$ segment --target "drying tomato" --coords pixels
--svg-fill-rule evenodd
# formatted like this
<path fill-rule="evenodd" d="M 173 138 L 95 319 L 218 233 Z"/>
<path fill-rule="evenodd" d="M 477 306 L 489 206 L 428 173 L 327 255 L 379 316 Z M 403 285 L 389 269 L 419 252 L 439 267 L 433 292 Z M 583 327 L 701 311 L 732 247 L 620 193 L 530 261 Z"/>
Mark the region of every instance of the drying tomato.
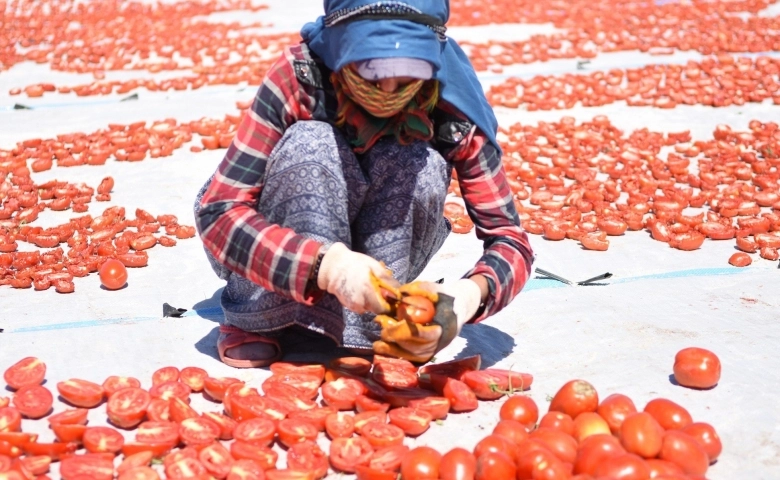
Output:
<path fill-rule="evenodd" d="M 401 428 L 407 436 L 418 436 L 428 429 L 433 418 L 431 414 L 423 410 L 418 411 L 412 408 L 404 407 L 389 410 L 388 415 L 389 422 Z"/>
<path fill-rule="evenodd" d="M 109 399 L 107 405 L 107 412 L 109 420 L 115 425 L 124 428 L 132 428 L 139 424 L 144 418 L 151 399 L 151 394 L 140 388 L 130 387 L 115 392 Z"/>
<path fill-rule="evenodd" d="M 121 475 L 123 473 L 134 468 L 138 467 L 149 466 L 154 458 L 151 452 L 140 452 L 135 454 L 125 457 L 117 468 L 117 473 Z"/>
<path fill-rule="evenodd" d="M 53 443 L 29 442 L 22 445 L 21 448 L 24 453 L 29 456 L 47 456 L 56 461 L 60 458 L 69 454 L 75 453 L 79 446 L 77 443 L 61 443 L 57 442 Z"/>
<path fill-rule="evenodd" d="M 570 416 L 564 413 L 550 411 L 543 416 L 539 422 L 539 428 L 549 428 L 559 430 L 569 435 L 574 435 L 574 422 Z"/>
<path fill-rule="evenodd" d="M 239 422 L 233 431 L 233 437 L 238 441 L 256 444 L 265 446 L 269 446 L 273 440 L 276 433 L 276 427 L 273 421 L 265 418 L 255 418 Z"/>
<path fill-rule="evenodd" d="M 669 461 L 676 464 L 681 467 L 686 474 L 693 475 L 704 475 L 708 468 L 710 461 L 704 449 L 694 437 L 683 432 L 674 430 L 666 431 L 663 437 L 663 444 L 658 455 L 660 459 Z"/>
<path fill-rule="evenodd" d="M 528 438 L 528 432 L 524 425 L 514 420 L 508 419 L 504 420 L 500 420 L 494 428 L 492 433 L 506 438 L 516 445 L 518 445 L 524 440 Z"/>
<path fill-rule="evenodd" d="M 382 471 L 387 471 L 396 472 L 400 470 L 401 464 L 404 457 L 409 451 L 409 447 L 401 444 L 397 444 L 384 447 L 378 449 L 372 454 L 368 464 L 370 468 Z"/>
<path fill-rule="evenodd" d="M 29 442 L 33 442 L 37 441 L 38 435 L 34 433 L 20 432 L 0 432 L 0 442 L 6 442 L 11 445 L 16 446 L 20 446 L 25 443 Z"/>
<path fill-rule="evenodd" d="M 152 376 L 152 385 L 154 386 L 165 383 L 170 382 L 178 382 L 180 377 L 180 372 L 178 368 L 173 366 L 167 366 L 156 370 Z"/>
<path fill-rule="evenodd" d="M 75 409 L 69 409 L 51 416 L 48 420 L 50 424 L 55 424 L 59 423 L 64 424 L 87 424 L 88 409 L 77 408 Z"/>
<path fill-rule="evenodd" d="M 358 395 L 355 402 L 355 407 L 357 412 L 374 411 L 379 411 L 386 412 L 390 407 L 389 403 L 385 403 L 375 400 L 370 397 L 366 395 Z"/>
<path fill-rule="evenodd" d="M 341 437 L 347 438 L 352 436 L 355 430 L 354 421 L 354 415 L 341 412 L 336 412 L 327 416 L 325 420 L 325 430 L 331 439 Z"/>
<path fill-rule="evenodd" d="M 438 420 L 446 418 L 451 406 L 449 401 L 446 397 L 431 396 L 418 399 L 413 399 L 408 402 L 408 406 L 413 409 L 425 411 L 430 414 L 433 420 Z"/>
<path fill-rule="evenodd" d="M 208 419 L 215 423 L 220 429 L 220 434 L 219 439 L 224 440 L 229 440 L 233 439 L 233 433 L 237 425 L 237 422 L 231 418 L 215 412 L 203 412 L 203 417 Z"/>
<path fill-rule="evenodd" d="M 551 402 L 549 408 L 550 411 L 559 411 L 567 414 L 574 419 L 582 412 L 595 412 L 599 404 L 597 391 L 591 384 L 583 380 L 573 380 L 568 382 L 556 393 Z"/>
<path fill-rule="evenodd" d="M 35 384 L 19 388 L 13 396 L 13 404 L 22 415 L 32 419 L 37 419 L 46 415 L 51 411 L 53 402 L 53 397 L 50 391 L 46 388 L 40 385 Z"/>
<path fill-rule="evenodd" d="M 336 438 L 331 442 L 329 458 L 331 465 L 336 469 L 348 473 L 355 473 L 355 468 L 359 465 L 367 465 L 373 452 L 373 449 L 368 441 L 361 437 L 352 437 L 350 438 Z"/>
<path fill-rule="evenodd" d="M 203 464 L 198 459 L 186 457 L 165 466 L 165 472 L 167 479 L 176 479 L 174 480 L 193 478 L 208 478 L 208 472 Z"/>
<path fill-rule="evenodd" d="M 234 441 L 230 447 L 230 452 L 234 459 L 239 460 L 243 459 L 247 460 L 251 460 L 255 462 L 265 470 L 275 468 L 278 458 L 278 454 L 273 450 L 266 446 L 239 441 Z"/>
<path fill-rule="evenodd" d="M 664 430 L 678 430 L 690 425 L 693 421 L 689 412 L 683 407 L 678 404 L 667 399 L 660 398 L 651 400 L 645 407 L 644 411 L 648 413 L 655 418 Z"/>
<path fill-rule="evenodd" d="M 112 480 L 114 476 L 113 461 L 100 455 L 90 454 L 83 455 L 73 455 L 63 459 L 60 464 L 60 474 L 63 480 L 78 480 L 84 478 L 88 478 L 92 480 Z"/>
<path fill-rule="evenodd" d="M 421 446 L 413 449 L 403 458 L 401 465 L 401 477 L 405 480 L 434 480 L 439 478 L 439 472 L 441 461 L 441 454 L 433 448 L 425 446 Z M 511 477 L 502 477 L 506 479 Z"/>
<path fill-rule="evenodd" d="M 139 388 L 142 386 L 138 379 L 132 377 L 110 376 L 101 384 L 106 395 L 109 397 L 115 392 L 124 388 L 132 387 Z"/>
<path fill-rule="evenodd" d="M 155 470 L 148 466 L 138 466 L 120 473 L 117 480 L 160 480 L 160 476 Z"/>
<path fill-rule="evenodd" d="M 394 472 L 376 469 L 369 466 L 359 465 L 355 467 L 356 480 L 397 480 L 398 475 Z"/>
<path fill-rule="evenodd" d="M 601 416 L 594 412 L 582 412 L 574 421 L 574 427 L 573 436 L 578 443 L 583 441 L 586 438 L 592 435 L 601 434 L 609 434 L 611 433 L 609 425 L 607 423 Z"/>
<path fill-rule="evenodd" d="M 318 428 L 305 420 L 285 418 L 279 422 L 277 428 L 278 438 L 281 444 L 287 447 L 307 440 L 312 441 L 316 440 L 319 433 Z"/>
<path fill-rule="evenodd" d="M 49 471 L 52 460 L 46 456 L 29 456 L 21 459 L 22 466 L 33 475 L 44 475 Z M 0 472 L 3 471 L 1 464 L 0 466 Z"/>
<path fill-rule="evenodd" d="M 210 474 L 217 478 L 225 478 L 230 471 L 234 460 L 231 456 L 229 451 L 219 442 L 215 442 L 200 450 L 198 457 L 199 460 Z"/>
<path fill-rule="evenodd" d="M 368 411 L 356 414 L 354 419 L 355 425 L 355 430 L 359 433 L 361 433 L 364 426 L 372 422 L 387 423 L 387 415 L 385 412 L 377 411 Z"/>
<path fill-rule="evenodd" d="M 226 480 L 261 480 L 265 479 L 264 470 L 254 461 L 245 459 L 241 459 L 234 462 L 228 475 Z"/>
<path fill-rule="evenodd" d="M 50 426 L 58 442 L 74 442 L 81 443 L 84 434 L 87 428 L 86 425 L 76 424 L 67 424 L 55 423 Z"/>
<path fill-rule="evenodd" d="M 457 447 L 442 455 L 439 468 L 439 478 L 442 480 L 472 480 L 476 473 L 477 458 L 472 453 L 465 449 Z"/>
<path fill-rule="evenodd" d="M 10 388 L 16 390 L 22 387 L 42 384 L 46 373 L 46 367 L 45 363 L 35 357 L 26 357 L 9 367 L 4 373 L 4 379 Z"/>
<path fill-rule="evenodd" d="M 719 358 L 712 352 L 705 349 L 694 347 L 682 349 L 676 354 L 673 368 L 675 380 L 681 385 L 686 387 L 703 389 L 713 387 L 718 383 L 721 373 L 721 364 Z"/>
<path fill-rule="evenodd" d="M 369 422 L 361 428 L 360 434 L 375 448 L 381 448 L 402 445 L 404 440 L 405 432 L 399 427 L 395 425 L 378 422 Z"/>
<path fill-rule="evenodd" d="M 417 387 L 418 383 L 418 379 L 416 371 L 411 371 L 405 368 L 400 368 L 393 364 L 385 362 L 374 365 L 371 378 L 381 386 L 389 389 Z"/>
<path fill-rule="evenodd" d="M 704 449 L 708 456 L 710 463 L 713 463 L 719 456 L 722 450 L 722 443 L 715 429 L 709 424 L 701 422 L 695 422 L 683 428 L 682 432 L 690 435 L 697 440 Z"/>
<path fill-rule="evenodd" d="M 210 398 L 218 402 L 223 400 L 227 390 L 231 385 L 236 384 L 244 385 L 244 382 L 236 378 L 228 377 L 206 377 L 204 380 L 204 385 L 203 389 Z M 255 389 L 255 395 L 257 392 Z M 226 405 L 226 411 L 228 411 Z"/>
<path fill-rule="evenodd" d="M 432 396 L 434 393 L 429 390 L 413 387 L 400 387 L 386 391 L 381 398 L 388 403 L 391 408 L 408 407 L 413 400 L 425 399 Z"/>
<path fill-rule="evenodd" d="M 264 391 L 268 390 L 267 384 L 276 382 L 289 385 L 301 391 L 304 398 L 313 399 L 318 397 L 320 384 L 322 383 L 322 378 L 319 374 L 301 373 L 286 373 L 278 375 L 274 374 L 269 377 L 263 382 L 262 387 Z"/>
<path fill-rule="evenodd" d="M 22 455 L 24 452 L 23 448 L 28 444 L 26 443 L 19 446 L 13 445 L 8 442 L 4 441 L 0 441 L 0 456 L 6 456 L 12 458 L 16 458 Z M 28 443 L 33 444 L 32 441 Z"/>
<path fill-rule="evenodd" d="M 287 452 L 287 467 L 292 470 L 313 473 L 315 479 L 319 479 L 325 477 L 328 472 L 329 464 L 327 456 L 314 441 L 307 440 L 292 445 Z"/>
<path fill-rule="evenodd" d="M 288 469 L 280 469 L 276 470 L 269 470 L 264 473 L 267 480 L 315 480 L 315 476 L 313 472 Z"/>
<path fill-rule="evenodd" d="M 443 394 L 450 402 L 452 410 L 456 412 L 463 412 L 475 410 L 479 404 L 476 396 L 472 390 L 464 383 L 458 380 L 451 378 L 447 378 L 442 391 Z"/>
<path fill-rule="evenodd" d="M 153 398 L 149 403 L 146 413 L 148 419 L 154 421 L 171 421 L 170 412 L 170 402 L 157 398 Z"/>
<path fill-rule="evenodd" d="M 304 374 L 313 375 L 319 378 L 320 382 L 324 379 L 325 373 L 325 367 L 321 364 L 298 362 L 280 362 L 271 363 L 270 368 L 273 375 L 282 375 L 291 373 L 296 374 L 300 373 Z"/>
<path fill-rule="evenodd" d="M 140 443 L 149 444 L 160 444 L 169 445 L 170 448 L 175 447 L 179 442 L 179 425 L 173 422 L 147 421 L 140 424 L 136 432 L 136 441 Z"/>
<path fill-rule="evenodd" d="M 188 418 L 198 417 L 199 415 L 187 402 L 176 396 L 169 398 L 169 412 L 170 420 L 179 423 Z"/>
<path fill-rule="evenodd" d="M 354 379 L 343 377 L 333 381 L 324 383 L 321 390 L 323 399 L 326 404 L 340 410 L 354 410 L 356 400 L 358 396 L 366 393 L 366 389 L 362 383 Z"/>
<path fill-rule="evenodd" d="M 362 377 L 367 375 L 371 371 L 372 363 L 366 359 L 361 357 L 340 357 L 332 360 L 329 364 L 329 368 Z"/>
<path fill-rule="evenodd" d="M 529 429 L 534 427 L 539 417 L 539 411 L 537 406 L 533 399 L 524 395 L 513 395 L 508 398 L 501 407 L 499 415 L 502 420 L 514 420 L 519 422 Z"/>
<path fill-rule="evenodd" d="M 69 403 L 76 406 L 86 408 L 93 408 L 103 401 L 104 393 L 102 386 L 95 383 L 79 379 L 72 379 L 57 383 L 57 388 L 60 395 Z"/>
<path fill-rule="evenodd" d="M 620 435 L 621 443 L 627 452 L 639 455 L 645 458 L 654 458 L 660 451 L 663 439 L 664 431 L 657 421 L 648 413 L 644 412 L 640 412 L 626 417 L 620 429 Z"/>
<path fill-rule="evenodd" d="M 122 449 L 122 453 L 125 457 L 141 453 L 151 453 L 154 458 L 160 458 L 172 449 L 171 444 L 164 444 L 142 443 L 134 442 L 132 443 L 125 443 Z"/>
<path fill-rule="evenodd" d="M 181 439 L 186 445 L 206 445 L 214 441 L 218 438 L 220 433 L 219 428 L 214 422 L 202 417 L 190 418 L 181 422 L 179 432 Z"/>
<path fill-rule="evenodd" d="M 400 301 L 397 308 L 397 319 L 403 320 L 419 324 L 427 324 L 431 322 L 435 315 L 435 306 L 432 301 L 425 297 L 412 295 L 410 296 L 404 296 Z"/>
<path fill-rule="evenodd" d="M 609 457 L 626 453 L 619 440 L 614 436 L 607 434 L 598 434 L 589 437 L 579 444 L 576 457 L 574 462 L 573 473 L 593 475 L 598 467 L 605 459 Z"/>
<path fill-rule="evenodd" d="M 648 479 L 650 474 L 649 468 L 644 460 L 638 455 L 628 453 L 619 455 L 609 456 L 602 461 L 596 469 L 594 476 L 597 478 L 614 478 L 627 479 Z"/>
<path fill-rule="evenodd" d="M 604 399 L 602 401 L 597 409 L 597 413 L 606 420 L 612 434 L 617 434 L 624 419 L 629 415 L 637 413 L 635 405 L 629 397 L 619 393 L 610 395 Z"/>
<path fill-rule="evenodd" d="M 199 392 L 203 390 L 205 381 L 209 374 L 204 369 L 197 367 L 186 367 L 181 370 L 179 380 L 186 385 L 194 392 Z"/>
<path fill-rule="evenodd" d="M 319 431 L 325 431 L 326 427 L 326 420 L 329 415 L 337 411 L 334 407 L 316 407 L 312 409 L 303 411 L 294 411 L 289 414 L 287 418 L 295 418 L 304 420 L 309 422 L 313 425 L 318 428 Z"/>
<path fill-rule="evenodd" d="M 122 288 L 127 282 L 128 274 L 125 265 L 117 259 L 109 258 L 100 266 L 99 275 L 102 285 L 109 290 L 116 290 Z"/>
<path fill-rule="evenodd" d="M 124 438 L 119 432 L 112 428 L 108 427 L 88 427 L 83 434 L 82 440 L 87 451 L 91 453 L 102 453 L 107 452 L 112 453 L 116 453 L 120 451 L 124 443 Z"/>
<path fill-rule="evenodd" d="M 173 397 L 177 397 L 187 402 L 191 393 L 191 389 L 184 383 L 177 381 L 170 381 L 155 385 L 148 391 L 153 398 L 160 398 L 164 400 L 168 400 Z"/>

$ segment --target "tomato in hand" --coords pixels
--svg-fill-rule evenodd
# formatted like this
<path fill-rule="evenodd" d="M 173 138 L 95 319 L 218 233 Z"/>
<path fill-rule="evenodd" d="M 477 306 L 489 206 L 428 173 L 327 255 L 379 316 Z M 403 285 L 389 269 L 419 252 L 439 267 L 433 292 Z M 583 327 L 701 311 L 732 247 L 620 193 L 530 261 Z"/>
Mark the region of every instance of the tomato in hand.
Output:
<path fill-rule="evenodd" d="M 687 387 L 700 389 L 704 389 L 713 387 L 718 383 L 721 373 L 721 364 L 719 358 L 712 352 L 705 349 L 694 347 L 690 347 L 679 351 L 676 355 L 673 368 L 675 380 L 681 385 Z"/>
<path fill-rule="evenodd" d="M 10 388 L 16 390 L 24 386 L 39 385 L 43 382 L 46 371 L 46 366 L 44 362 L 34 357 L 26 357 L 8 368 L 4 373 L 4 379 Z"/>
<path fill-rule="evenodd" d="M 426 324 L 431 322 L 435 315 L 435 307 L 432 301 L 422 296 L 405 296 L 400 300 L 397 310 L 397 319 L 404 320 L 419 324 Z"/>
<path fill-rule="evenodd" d="M 401 465 L 401 477 L 405 480 L 435 480 L 439 478 L 439 472 L 441 460 L 441 454 L 433 448 L 425 446 L 421 446 L 413 449 L 403 458 Z"/>
<path fill-rule="evenodd" d="M 555 395 L 549 406 L 549 411 L 559 411 L 567 414 L 574 419 L 582 412 L 595 412 L 599 404 L 597 391 L 589 382 L 582 380 L 573 380 L 566 383 Z"/>
<path fill-rule="evenodd" d="M 116 259 L 110 258 L 101 265 L 99 272 L 101 283 L 107 290 L 116 290 L 121 288 L 126 284 L 128 276 L 126 267 L 122 262 Z"/>

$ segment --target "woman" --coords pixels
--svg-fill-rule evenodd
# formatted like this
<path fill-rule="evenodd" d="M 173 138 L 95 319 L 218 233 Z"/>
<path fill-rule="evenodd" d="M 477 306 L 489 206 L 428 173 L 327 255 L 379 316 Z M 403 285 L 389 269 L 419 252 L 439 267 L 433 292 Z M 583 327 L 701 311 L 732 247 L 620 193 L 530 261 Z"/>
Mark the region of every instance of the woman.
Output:
<path fill-rule="evenodd" d="M 303 43 L 289 47 L 268 73 L 215 175 L 203 187 L 196 204 L 196 223 L 213 268 L 227 283 L 221 299 L 225 317 L 217 344 L 221 360 L 236 367 L 266 366 L 281 357 L 279 332 L 316 332 L 345 347 L 368 352 L 379 335 L 372 316 L 387 309 L 375 286 L 376 281 L 394 284 L 409 282 L 417 277 L 443 243 L 451 228 L 442 213 L 452 168 L 456 170 L 466 208 L 484 245 L 483 257 L 460 279 L 434 288 L 453 297 L 458 333 L 465 322 L 482 320 L 504 308 L 522 288 L 530 273 L 533 256 L 526 234 L 522 231 L 501 164 L 501 152 L 496 140 L 497 123 L 469 61 L 457 44 L 443 34 L 450 9 L 447 0 L 416 0 L 369 3 L 364 0 L 325 0 L 325 16 L 302 28 Z M 429 340 L 402 343 L 413 355 L 430 357 L 437 348 L 438 330 Z"/>

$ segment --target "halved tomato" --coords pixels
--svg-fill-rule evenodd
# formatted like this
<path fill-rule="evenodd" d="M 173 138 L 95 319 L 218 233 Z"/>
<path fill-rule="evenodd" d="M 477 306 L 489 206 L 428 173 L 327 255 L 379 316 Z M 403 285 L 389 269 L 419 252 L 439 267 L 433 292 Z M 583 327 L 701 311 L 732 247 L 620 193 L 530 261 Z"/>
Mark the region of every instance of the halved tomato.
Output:
<path fill-rule="evenodd" d="M 321 479 L 327 475 L 329 466 L 328 457 L 314 441 L 307 440 L 292 445 L 287 452 L 287 467 L 291 470 L 313 473 L 315 479 Z"/>
<path fill-rule="evenodd" d="M 180 438 L 179 431 L 179 425 L 173 422 L 146 421 L 139 425 L 136 432 L 136 442 L 144 444 L 162 444 L 167 445 L 171 448 L 175 447 L 179 442 Z"/>
<path fill-rule="evenodd" d="M 363 384 L 354 379 L 343 377 L 333 381 L 322 384 L 322 396 L 325 403 L 339 410 L 354 410 L 357 397 L 366 393 L 366 390 Z"/>
<path fill-rule="evenodd" d="M 234 384 L 244 384 L 244 382 L 236 378 L 228 377 L 206 377 L 204 380 L 204 391 L 210 398 L 218 402 L 222 401 L 228 388 L 229 387 Z"/>
<path fill-rule="evenodd" d="M 82 440 L 87 451 L 91 453 L 102 453 L 106 452 L 115 453 L 119 452 L 124 444 L 124 438 L 119 432 L 112 428 L 108 427 L 88 427 L 83 435 Z"/>
<path fill-rule="evenodd" d="M 369 423 L 374 422 L 387 423 L 387 415 L 385 412 L 377 411 L 369 411 L 356 414 L 354 418 L 355 425 L 355 429 L 358 433 L 362 432 L 363 427 Z"/>
<path fill-rule="evenodd" d="M 395 472 L 386 471 L 373 468 L 363 465 L 359 465 L 355 467 L 356 480 L 397 480 L 398 474 Z"/>
<path fill-rule="evenodd" d="M 83 425 L 87 423 L 88 409 L 77 408 L 75 409 L 69 409 L 51 416 L 47 419 L 50 424 L 60 423 L 58 424 L 81 424 Z"/>
<path fill-rule="evenodd" d="M 378 422 L 370 422 L 361 427 L 361 435 L 375 448 L 382 448 L 391 446 L 402 445 L 405 436 L 403 430 L 396 425 Z"/>
<path fill-rule="evenodd" d="M 431 415 L 433 420 L 438 420 L 446 418 L 451 406 L 450 402 L 447 398 L 438 396 L 429 396 L 424 398 L 410 400 L 408 404 L 409 408 L 425 411 Z"/>
<path fill-rule="evenodd" d="M 372 363 L 368 360 L 361 357 L 341 357 L 335 358 L 329 363 L 329 368 L 331 369 L 349 373 L 353 375 L 364 377 L 371 371 Z"/>
<path fill-rule="evenodd" d="M 235 418 L 232 409 L 233 399 L 248 396 L 259 396 L 259 393 L 257 389 L 246 385 L 242 382 L 234 383 L 227 386 L 222 399 L 224 409 L 227 415 Z M 205 392 L 207 387 L 204 382 L 204 390 Z"/>
<path fill-rule="evenodd" d="M 92 382 L 80 379 L 70 379 L 58 383 L 57 388 L 59 393 L 65 401 L 77 407 L 92 408 L 96 406 L 102 402 L 104 397 L 104 391 L 102 386 Z"/>
<path fill-rule="evenodd" d="M 56 439 L 60 442 L 72 442 L 81 443 L 84 434 L 87 428 L 87 425 L 75 424 L 71 424 L 53 423 L 51 427 Z"/>
<path fill-rule="evenodd" d="M 367 465 L 373 452 L 373 448 L 367 440 L 361 437 L 353 437 L 349 438 L 337 438 L 332 441 L 330 445 L 330 453 L 329 457 L 331 465 L 337 470 L 348 473 L 354 473 L 357 465 Z"/>
<path fill-rule="evenodd" d="M 126 456 L 117 468 L 117 473 L 121 475 L 123 473 L 128 470 L 139 467 L 146 466 L 150 465 L 154 457 L 151 452 L 141 452 L 128 456 Z"/>
<path fill-rule="evenodd" d="M 168 367 L 163 367 L 155 371 L 152 376 L 152 385 L 155 386 L 163 383 L 172 382 L 179 382 L 180 372 L 178 368 L 173 366 L 166 366 Z"/>
<path fill-rule="evenodd" d="M 25 357 L 4 371 L 4 379 L 8 386 L 15 390 L 25 386 L 40 385 L 44 380 L 46 372 L 46 367 L 45 363 L 35 357 Z"/>
<path fill-rule="evenodd" d="M 200 461 L 205 467 L 210 474 L 217 478 L 225 478 L 230 471 L 233 463 L 233 459 L 227 449 L 220 442 L 214 442 L 201 450 L 198 457 Z"/>
<path fill-rule="evenodd" d="M 172 449 L 171 444 L 161 444 L 145 443 L 133 442 L 131 443 L 125 443 L 122 449 L 122 454 L 126 457 L 141 453 L 151 453 L 154 458 L 160 458 Z"/>
<path fill-rule="evenodd" d="M 249 443 L 237 440 L 232 443 L 230 447 L 230 452 L 234 459 L 238 460 L 245 459 L 254 461 L 260 465 L 265 470 L 275 468 L 278 458 L 278 454 L 269 447 L 258 444 Z"/>
<path fill-rule="evenodd" d="M 180 425 L 179 434 L 182 441 L 187 445 L 206 445 L 214 441 L 219 437 L 220 433 L 219 427 L 212 421 L 202 417 L 185 419 Z"/>
<path fill-rule="evenodd" d="M 423 410 L 417 410 L 407 407 L 393 409 L 388 412 L 389 423 L 397 426 L 402 429 L 405 434 L 411 436 L 417 436 L 427 431 L 433 418 L 431 414 Z"/>
<path fill-rule="evenodd" d="M 374 410 L 386 412 L 390 407 L 389 403 L 384 403 L 376 400 L 366 395 L 360 395 L 356 398 L 355 405 L 357 412 L 371 411 Z"/>
<path fill-rule="evenodd" d="M 315 441 L 319 433 L 318 428 L 306 421 L 298 419 L 293 419 L 285 418 L 278 423 L 277 430 L 279 440 L 282 445 L 289 447 L 297 443 L 305 441 Z"/>
<path fill-rule="evenodd" d="M 236 421 L 229 417 L 215 412 L 205 412 L 202 416 L 212 421 L 220 427 L 220 440 L 229 440 L 233 439 L 233 432 L 237 425 Z"/>
<path fill-rule="evenodd" d="M 275 470 L 269 470 L 265 472 L 266 480 L 315 480 L 314 472 L 288 469 L 277 469 Z"/>
<path fill-rule="evenodd" d="M 83 455 L 73 455 L 62 459 L 60 466 L 60 474 L 63 480 L 79 480 L 84 478 L 88 478 L 92 480 L 112 480 L 114 476 L 113 461 L 102 456 L 94 454 L 85 454 Z"/>
<path fill-rule="evenodd" d="M 53 402 L 53 397 L 50 391 L 46 388 L 40 385 L 28 385 L 20 388 L 14 393 L 12 403 L 23 416 L 32 419 L 36 419 L 44 417 L 51 411 Z"/>
<path fill-rule="evenodd" d="M 319 391 L 319 387 L 322 382 L 322 377 L 316 374 L 304 373 L 286 373 L 278 375 L 274 374 L 267 378 L 262 384 L 263 392 L 268 390 L 267 384 L 277 382 L 289 385 L 302 391 L 305 398 L 312 399 L 317 398 Z"/>
<path fill-rule="evenodd" d="M 28 456 L 20 460 L 25 469 L 33 475 L 38 476 L 46 474 L 49 471 L 52 460 L 49 456 Z M 1 467 L 0 466 L 0 471 L 3 471 Z"/>
<path fill-rule="evenodd" d="M 0 432 L 0 441 L 3 441 L 15 446 L 19 446 L 27 442 L 33 442 L 37 441 L 38 435 L 34 433 L 20 432 Z"/>
<path fill-rule="evenodd" d="M 315 376 L 319 378 L 321 382 L 324 378 L 325 372 L 325 368 L 322 364 L 298 362 L 285 362 L 284 361 L 272 363 L 269 367 L 273 375 L 283 375 L 292 373 L 295 374 L 301 373 Z"/>
<path fill-rule="evenodd" d="M 144 418 L 148 407 L 151 401 L 151 394 L 140 388 L 129 387 L 115 392 L 109 399 L 107 406 L 107 413 L 110 422 L 121 428 L 132 428 L 139 424 Z"/>
<path fill-rule="evenodd" d="M 294 411 L 289 414 L 288 418 L 302 419 L 309 422 L 318 428 L 319 431 L 325 431 L 326 427 L 326 420 L 329 415 L 337 411 L 335 408 L 327 406 L 323 407 L 317 407 L 313 409 L 302 411 Z"/>
<path fill-rule="evenodd" d="M 466 358 L 435 364 L 429 364 L 421 367 L 418 372 L 420 385 L 425 388 L 433 388 L 430 382 L 430 375 L 432 374 L 459 379 L 465 373 L 469 371 L 475 371 L 480 370 L 481 364 L 481 355 L 475 355 Z"/>
<path fill-rule="evenodd" d="M 41 455 L 48 456 L 55 461 L 61 457 L 61 456 L 74 453 L 78 448 L 78 444 L 74 443 L 51 443 L 29 442 L 22 445 L 21 447 L 25 454 L 31 456 L 37 456 Z"/>
<path fill-rule="evenodd" d="M 327 416 L 325 420 L 325 430 L 331 439 L 336 438 L 343 437 L 347 438 L 352 436 L 355 432 L 354 415 L 344 412 L 336 412 Z"/>
<path fill-rule="evenodd" d="M 184 383 L 177 381 L 171 381 L 154 385 L 149 391 L 150 395 L 154 398 L 160 398 L 164 400 L 169 400 L 173 397 L 177 397 L 187 402 L 191 393 L 191 389 Z"/>
<path fill-rule="evenodd" d="M 170 419 L 175 422 L 180 422 L 188 418 L 192 418 L 200 416 L 197 411 L 190 406 L 186 401 L 176 396 L 173 396 L 168 400 L 169 404 L 169 411 Z"/>
<path fill-rule="evenodd" d="M 475 410 L 478 406 L 478 401 L 474 392 L 464 383 L 458 380 L 451 378 L 447 378 L 442 390 L 443 396 L 450 401 L 452 411 L 457 412 L 463 412 Z"/>
<path fill-rule="evenodd" d="M 241 459 L 234 462 L 228 475 L 226 480 L 264 480 L 265 476 L 264 471 L 258 463 L 254 461 L 246 459 Z"/>
<path fill-rule="evenodd" d="M 208 373 L 203 369 L 198 367 L 194 367 L 186 367 L 181 370 L 179 378 L 180 381 L 190 387 L 191 390 L 195 392 L 201 392 L 204 388 L 205 380 L 208 376 Z"/>
<path fill-rule="evenodd" d="M 152 398 L 149 403 L 146 414 L 148 419 L 152 421 L 171 421 L 170 410 L 170 402 L 159 398 Z"/>
<path fill-rule="evenodd" d="M 155 470 L 148 466 L 139 466 L 127 470 L 119 474 L 118 479 L 116 480 L 160 480 L 160 476 Z"/>
<path fill-rule="evenodd" d="M 400 470 L 402 460 L 409 451 L 409 447 L 402 445 L 391 445 L 385 447 L 379 448 L 371 455 L 368 466 L 373 469 L 396 472 Z"/>
<path fill-rule="evenodd" d="M 165 473 L 168 479 L 176 479 L 199 478 L 203 477 L 208 478 L 208 472 L 203 464 L 197 459 L 186 457 L 168 465 L 165 468 Z"/>
<path fill-rule="evenodd" d="M 139 388 L 141 387 L 141 382 L 137 379 L 133 377 L 113 376 L 109 376 L 102 384 L 105 394 L 109 397 L 115 392 L 124 388 L 132 387 Z"/>
<path fill-rule="evenodd" d="M 411 371 L 405 368 L 396 366 L 396 364 L 387 362 L 375 363 L 372 372 L 371 378 L 382 386 L 390 389 L 399 388 L 404 388 L 417 387 L 419 380 L 416 371 Z"/>
<path fill-rule="evenodd" d="M 233 437 L 237 441 L 255 444 L 265 446 L 270 446 L 276 433 L 276 426 L 272 420 L 265 418 L 253 418 L 238 423 L 233 431 Z"/>

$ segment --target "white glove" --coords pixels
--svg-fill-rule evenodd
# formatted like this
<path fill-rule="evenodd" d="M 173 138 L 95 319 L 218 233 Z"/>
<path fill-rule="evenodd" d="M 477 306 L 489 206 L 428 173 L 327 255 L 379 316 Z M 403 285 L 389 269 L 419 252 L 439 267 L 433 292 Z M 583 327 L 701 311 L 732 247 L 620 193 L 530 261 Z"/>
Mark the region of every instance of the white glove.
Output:
<path fill-rule="evenodd" d="M 457 318 L 459 334 L 464 325 L 475 316 L 481 304 L 481 291 L 476 282 L 467 278 L 463 278 L 453 283 L 445 284 L 432 284 L 435 291 L 454 297 L 453 310 Z"/>
<path fill-rule="evenodd" d="M 392 276 L 392 272 L 381 263 L 366 255 L 351 251 L 342 243 L 334 243 L 327 250 L 322 260 L 317 278 L 317 284 L 320 289 L 335 295 L 343 306 L 359 314 L 369 311 L 377 314 L 385 312 L 389 309 L 389 305 L 382 297 L 372 281 L 371 274 L 381 281 L 395 286 L 399 284 Z"/>

